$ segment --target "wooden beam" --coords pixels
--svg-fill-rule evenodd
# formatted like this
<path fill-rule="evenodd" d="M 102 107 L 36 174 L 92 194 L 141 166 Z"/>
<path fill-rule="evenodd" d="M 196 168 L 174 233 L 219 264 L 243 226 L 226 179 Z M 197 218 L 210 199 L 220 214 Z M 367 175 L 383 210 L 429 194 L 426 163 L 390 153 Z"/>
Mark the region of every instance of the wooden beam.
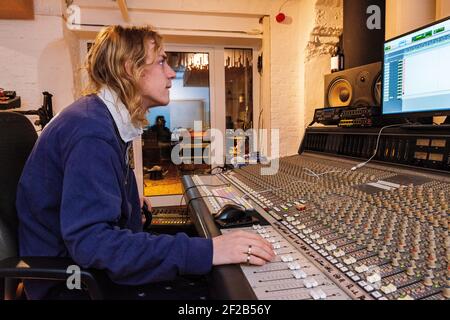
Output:
<path fill-rule="evenodd" d="M 118 5 L 121 12 L 123 18 L 126 23 L 130 22 L 130 19 L 128 9 L 126 2 L 126 0 L 117 0 Z"/>
<path fill-rule="evenodd" d="M 449 16 L 450 14 L 450 0 L 436 0 L 436 20 L 442 19 Z"/>
<path fill-rule="evenodd" d="M 12 0 L 8 1 L 0 1 L 0 19 L 34 19 L 34 9 L 33 0 Z"/>

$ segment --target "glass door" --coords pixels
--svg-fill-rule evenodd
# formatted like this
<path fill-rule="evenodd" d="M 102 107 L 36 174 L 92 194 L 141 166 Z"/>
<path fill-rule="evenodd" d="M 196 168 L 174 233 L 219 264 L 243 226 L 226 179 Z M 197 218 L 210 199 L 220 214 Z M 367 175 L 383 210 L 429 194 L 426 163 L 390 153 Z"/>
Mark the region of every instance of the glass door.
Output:
<path fill-rule="evenodd" d="M 206 173 L 211 168 L 203 158 L 204 151 L 208 149 L 209 141 L 203 134 L 211 127 L 210 96 L 210 53 L 206 51 L 193 51 L 171 50 L 169 47 L 166 51 L 168 57 L 167 62 L 176 73 L 176 78 L 172 82 L 169 105 L 150 109 L 147 116 L 149 125 L 144 131 L 141 142 L 142 150 L 142 164 L 143 192 L 145 197 L 181 195 L 183 191 L 181 181 L 182 175 Z M 173 158 L 173 154 L 178 155 L 178 159 Z"/>
<path fill-rule="evenodd" d="M 254 129 L 253 98 L 253 49 L 229 48 L 225 48 L 224 55 L 225 80 L 226 102 L 226 155 L 228 163 L 245 162 L 245 156 L 248 159 L 250 151 L 250 129 Z"/>

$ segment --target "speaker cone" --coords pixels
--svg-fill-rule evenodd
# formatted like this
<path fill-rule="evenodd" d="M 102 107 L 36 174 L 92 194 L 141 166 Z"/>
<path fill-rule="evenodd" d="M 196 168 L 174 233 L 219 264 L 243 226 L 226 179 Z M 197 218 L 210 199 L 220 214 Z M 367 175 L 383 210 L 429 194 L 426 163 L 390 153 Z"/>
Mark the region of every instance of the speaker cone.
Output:
<path fill-rule="evenodd" d="M 350 105 L 353 97 L 353 89 L 349 81 L 342 79 L 336 79 L 330 84 L 327 97 L 328 99 L 328 105 L 332 107 L 344 107 Z"/>

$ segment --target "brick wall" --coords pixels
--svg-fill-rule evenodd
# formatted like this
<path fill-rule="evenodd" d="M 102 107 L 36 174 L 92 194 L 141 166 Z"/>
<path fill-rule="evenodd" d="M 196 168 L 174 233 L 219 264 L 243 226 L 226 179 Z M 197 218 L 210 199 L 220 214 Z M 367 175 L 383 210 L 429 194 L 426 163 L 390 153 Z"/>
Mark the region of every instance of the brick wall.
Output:
<path fill-rule="evenodd" d="M 309 41 L 306 48 L 305 71 L 305 104 L 304 113 L 305 117 L 304 128 L 306 128 L 313 119 L 315 109 L 324 107 L 324 75 L 330 73 L 330 60 L 332 51 L 339 40 L 339 36 L 343 30 L 343 0 L 318 0 L 315 5 L 315 19 L 313 29 L 309 37 Z"/>

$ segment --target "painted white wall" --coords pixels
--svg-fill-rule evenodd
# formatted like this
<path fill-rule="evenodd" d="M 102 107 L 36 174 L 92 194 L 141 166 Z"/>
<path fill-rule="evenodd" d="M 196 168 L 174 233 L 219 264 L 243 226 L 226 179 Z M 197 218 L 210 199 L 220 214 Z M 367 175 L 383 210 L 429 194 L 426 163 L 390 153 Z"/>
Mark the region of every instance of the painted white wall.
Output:
<path fill-rule="evenodd" d="M 330 61 L 332 51 L 335 47 L 339 40 L 339 36 L 343 30 L 343 0 L 329 0 L 327 1 L 317 1 L 315 5 L 315 11 L 314 24 L 306 50 L 305 68 L 305 121 L 303 124 L 305 129 L 310 124 L 314 116 L 315 109 L 321 108 L 325 105 L 324 96 L 324 75 L 329 74 L 331 70 Z"/>
<path fill-rule="evenodd" d="M 47 1 L 35 1 L 35 20 L 0 20 L 0 70 L 0 87 L 10 90 L 15 90 L 22 100 L 22 110 L 38 109 L 42 104 L 43 99 L 42 92 L 47 91 L 53 94 L 53 105 L 56 113 L 73 101 L 73 83 L 71 55 L 63 34 L 61 14 L 61 4 L 59 0 L 51 0 Z"/>

